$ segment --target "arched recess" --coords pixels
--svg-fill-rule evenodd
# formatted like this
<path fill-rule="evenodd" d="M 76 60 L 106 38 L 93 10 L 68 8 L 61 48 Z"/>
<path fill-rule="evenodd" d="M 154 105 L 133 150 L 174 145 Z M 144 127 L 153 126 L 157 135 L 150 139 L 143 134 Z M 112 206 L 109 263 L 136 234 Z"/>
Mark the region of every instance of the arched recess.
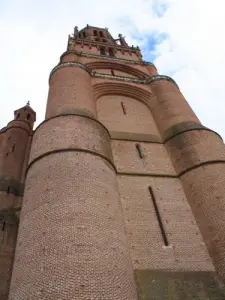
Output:
<path fill-rule="evenodd" d="M 148 78 L 148 75 L 141 71 L 124 64 L 117 63 L 113 62 L 106 62 L 101 61 L 97 62 L 93 62 L 86 64 L 86 67 L 90 69 L 91 70 L 106 70 L 110 71 L 107 73 L 111 74 L 111 70 L 115 71 L 115 75 L 120 75 L 125 76 L 126 74 L 139 79 L 144 79 Z M 116 73 L 115 70 L 119 72 L 120 73 Z"/>
<path fill-rule="evenodd" d="M 151 96 L 151 94 L 139 88 L 125 84 L 103 83 L 105 84 L 96 84 L 93 88 L 95 93 L 97 114 L 98 120 L 106 126 L 112 137 L 119 137 L 126 139 L 136 139 L 151 140 L 151 138 L 160 139 L 160 135 L 150 110 L 147 104 Z"/>

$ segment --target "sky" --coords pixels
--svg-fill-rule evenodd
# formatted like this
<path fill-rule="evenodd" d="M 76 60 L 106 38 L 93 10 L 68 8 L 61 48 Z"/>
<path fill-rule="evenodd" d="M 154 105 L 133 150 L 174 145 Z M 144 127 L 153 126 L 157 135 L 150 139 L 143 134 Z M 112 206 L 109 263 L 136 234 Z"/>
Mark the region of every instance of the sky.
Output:
<path fill-rule="evenodd" d="M 171 76 L 177 83 L 188 102 L 203 124 L 219 133 L 225 140 L 225 0 L 217 0 L 110 0 L 85 0 L 0 0 L 0 55 L 1 59 L 0 70 L 0 128 L 6 125 L 13 117 L 13 111 L 29 102 L 37 114 L 36 126 L 44 120 L 48 89 L 48 82 L 49 74 L 53 67 L 58 64 L 60 55 L 65 51 L 67 46 L 68 34 L 72 34 L 75 24 L 81 29 L 88 24 L 98 27 L 107 27 L 112 35 L 116 38 L 119 32 L 123 34 L 130 45 L 140 45 L 145 61 L 151 61 L 156 65 L 159 74 Z"/>

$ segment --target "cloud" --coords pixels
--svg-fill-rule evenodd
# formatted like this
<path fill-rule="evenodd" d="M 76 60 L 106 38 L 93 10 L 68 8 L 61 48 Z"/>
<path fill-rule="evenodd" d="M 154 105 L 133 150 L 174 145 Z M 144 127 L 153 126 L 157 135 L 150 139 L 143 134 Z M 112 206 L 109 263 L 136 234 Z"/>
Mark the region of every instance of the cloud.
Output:
<path fill-rule="evenodd" d="M 225 124 L 224 120 L 225 108 L 224 100 L 225 96 L 224 76 L 225 60 L 225 46 L 224 29 L 225 23 L 224 19 L 225 7 L 225 2 L 221 0 L 212 1 L 204 0 L 192 0 L 186 1 L 168 0 L 166 9 L 163 16 L 158 23 L 158 28 L 159 32 L 166 33 L 167 37 L 155 46 L 155 63 L 161 73 L 167 74 L 175 79 L 189 103 L 203 124 L 215 130 L 225 138 Z"/>
<path fill-rule="evenodd" d="M 37 113 L 37 124 L 41 122 L 44 118 L 48 89 L 48 77 L 51 70 L 58 62 L 61 54 L 66 50 L 68 34 L 72 32 L 74 26 L 84 27 L 88 23 L 95 26 L 108 27 L 111 33 L 116 37 L 119 32 L 123 33 L 130 44 L 139 44 L 143 51 L 145 60 L 153 60 L 161 74 L 169 75 L 175 79 L 185 96 L 203 124 L 215 130 L 225 138 L 225 126 L 223 121 L 225 113 L 225 87 L 223 87 L 223 72 L 225 65 L 225 44 L 223 35 L 225 4 L 222 0 L 165 0 L 124 0 L 104 1 L 100 0 L 90 1 L 66 0 L 62 1 L 44 0 L 9 0 L 0 2 L 0 38 L 1 42 L 0 53 L 1 57 L 0 80 L 0 102 L 1 106 L 0 121 L 0 127 L 5 125 L 12 118 L 14 110 L 23 105 L 29 100 Z"/>

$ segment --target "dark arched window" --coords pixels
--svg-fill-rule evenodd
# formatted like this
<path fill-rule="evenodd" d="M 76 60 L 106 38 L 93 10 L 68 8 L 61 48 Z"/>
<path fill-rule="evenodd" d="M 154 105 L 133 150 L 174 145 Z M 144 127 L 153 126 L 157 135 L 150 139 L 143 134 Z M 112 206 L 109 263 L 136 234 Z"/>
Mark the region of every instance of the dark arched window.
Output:
<path fill-rule="evenodd" d="M 11 147 L 11 152 L 13 153 L 14 152 L 16 147 L 15 143 L 13 143 Z"/>
<path fill-rule="evenodd" d="M 109 56 L 114 57 L 115 55 L 114 54 L 114 50 L 111 48 L 108 49 L 109 55 Z"/>
<path fill-rule="evenodd" d="M 6 223 L 7 222 L 3 221 L 2 226 L 2 231 L 5 231 Z"/>
<path fill-rule="evenodd" d="M 98 36 L 97 31 L 97 30 L 92 31 L 94 32 L 94 36 Z"/>
<path fill-rule="evenodd" d="M 86 32 L 83 32 L 83 36 L 85 39 L 86 35 Z"/>
<path fill-rule="evenodd" d="M 27 114 L 27 115 L 26 119 L 29 120 L 30 120 L 30 114 Z"/>
<path fill-rule="evenodd" d="M 103 32 L 101 30 L 99 33 L 101 37 L 104 37 Z"/>
<path fill-rule="evenodd" d="M 105 47 L 100 47 L 100 54 L 102 55 L 106 55 L 106 52 Z"/>

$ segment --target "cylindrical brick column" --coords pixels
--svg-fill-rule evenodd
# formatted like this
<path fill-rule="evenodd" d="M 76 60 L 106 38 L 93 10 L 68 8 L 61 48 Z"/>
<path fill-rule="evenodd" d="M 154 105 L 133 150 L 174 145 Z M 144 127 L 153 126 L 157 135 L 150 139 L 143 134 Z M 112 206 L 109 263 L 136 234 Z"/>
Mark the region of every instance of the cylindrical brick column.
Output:
<path fill-rule="evenodd" d="M 195 126 L 201 126 L 200 122 L 187 102 L 184 97 L 180 92 L 176 84 L 173 80 L 166 76 L 157 75 L 152 77 L 150 82 L 150 86 L 153 93 L 152 97 L 149 101 L 149 105 L 153 115 L 156 121 L 163 138 L 166 139 L 172 135 L 176 132 L 185 128 L 189 128 Z"/>
<path fill-rule="evenodd" d="M 220 137 L 214 132 L 203 126 L 196 117 L 176 85 L 172 80 L 163 76 L 158 76 L 152 79 L 151 86 L 154 95 L 149 102 L 154 117 L 164 139 L 166 147 L 170 155 L 175 168 L 182 182 L 187 197 L 209 252 L 220 275 L 225 279 L 225 175 L 225 149 L 224 144 Z"/>
<path fill-rule="evenodd" d="M 78 63 L 72 62 L 65 62 L 55 67 L 52 72 L 50 77 L 49 84 L 50 84 L 46 114 L 46 119 L 50 118 L 57 115 L 70 113 L 85 115 L 95 118 L 96 116 L 95 101 L 94 103 L 91 82 L 91 78 L 84 65 Z"/>
<path fill-rule="evenodd" d="M 113 166 L 109 133 L 104 126 L 89 115 L 95 115 L 94 105 L 92 101 L 92 89 L 88 73 L 78 67 L 64 67 L 54 73 L 50 83 L 50 90 L 47 111 L 48 119 L 39 126 L 34 134 L 25 187 L 23 207 L 22 211 L 9 298 L 10 300 L 77 299 L 81 300 L 92 299 L 136 300 L 136 290 L 133 275 L 131 260 L 126 239 L 119 197 L 115 170 Z M 73 83 L 80 80 L 77 93 L 73 92 Z M 55 82 L 55 95 L 51 90 L 51 82 Z M 68 84 L 67 88 L 60 83 L 68 76 L 64 83 Z M 66 89 L 66 95 L 62 94 Z M 61 87 L 57 86 L 56 81 Z"/>

